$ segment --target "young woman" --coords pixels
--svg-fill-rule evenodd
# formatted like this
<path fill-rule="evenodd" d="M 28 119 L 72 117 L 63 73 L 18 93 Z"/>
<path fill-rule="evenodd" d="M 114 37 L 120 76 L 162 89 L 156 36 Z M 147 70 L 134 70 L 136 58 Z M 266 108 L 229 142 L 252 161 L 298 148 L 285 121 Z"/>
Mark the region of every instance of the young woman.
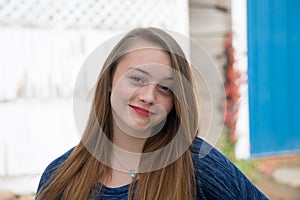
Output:
<path fill-rule="evenodd" d="M 162 30 L 155 28 L 139 28 L 131 31 L 123 37 L 111 52 L 105 62 L 96 84 L 89 118 L 82 139 L 78 145 L 52 162 L 46 169 L 41 178 L 37 193 L 36 199 L 128 199 L 224 199 L 267 199 L 227 158 L 207 143 L 196 136 L 199 131 L 199 124 L 198 101 L 190 67 L 180 47 L 172 37 Z M 199 152 L 204 149 L 208 152 L 204 157 L 200 157 Z"/>

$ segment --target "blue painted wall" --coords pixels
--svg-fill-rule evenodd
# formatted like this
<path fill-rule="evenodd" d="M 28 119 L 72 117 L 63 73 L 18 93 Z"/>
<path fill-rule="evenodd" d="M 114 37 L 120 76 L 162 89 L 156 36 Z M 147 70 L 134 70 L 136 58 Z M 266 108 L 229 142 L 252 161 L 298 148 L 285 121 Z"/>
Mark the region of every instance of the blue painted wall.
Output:
<path fill-rule="evenodd" d="M 290 153 L 300 153 L 300 52 L 300 1 L 296 0 L 247 0 L 247 6 L 248 40 L 248 66 L 249 88 L 250 127 L 251 156 L 276 155 Z"/>

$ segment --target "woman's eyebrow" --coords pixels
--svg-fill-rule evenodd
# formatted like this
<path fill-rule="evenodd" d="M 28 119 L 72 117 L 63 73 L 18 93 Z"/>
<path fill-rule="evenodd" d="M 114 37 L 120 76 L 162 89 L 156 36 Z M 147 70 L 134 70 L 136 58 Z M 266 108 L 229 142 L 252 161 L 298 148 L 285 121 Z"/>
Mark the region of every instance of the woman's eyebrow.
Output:
<path fill-rule="evenodd" d="M 130 67 L 129 70 L 135 70 L 143 73 L 149 76 L 153 76 L 151 74 L 144 70 L 139 68 Z"/>
<path fill-rule="evenodd" d="M 143 73 L 151 77 L 153 77 L 150 73 L 142 69 L 138 68 L 130 67 L 129 70 L 135 70 Z M 163 78 L 163 80 L 173 80 L 173 77 L 165 77 L 167 78 Z"/>
<path fill-rule="evenodd" d="M 162 80 L 173 80 L 173 77 L 167 77 Z"/>

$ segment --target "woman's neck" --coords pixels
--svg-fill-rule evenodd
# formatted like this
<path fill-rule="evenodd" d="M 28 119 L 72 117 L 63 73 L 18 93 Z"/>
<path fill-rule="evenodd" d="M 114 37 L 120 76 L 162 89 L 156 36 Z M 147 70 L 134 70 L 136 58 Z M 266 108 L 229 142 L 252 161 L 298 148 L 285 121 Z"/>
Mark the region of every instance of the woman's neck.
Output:
<path fill-rule="evenodd" d="M 135 153 L 141 153 L 143 149 L 144 144 L 147 138 L 141 138 L 135 137 L 129 134 L 122 130 L 114 123 L 113 128 L 113 143 L 120 148 L 127 151 Z"/>

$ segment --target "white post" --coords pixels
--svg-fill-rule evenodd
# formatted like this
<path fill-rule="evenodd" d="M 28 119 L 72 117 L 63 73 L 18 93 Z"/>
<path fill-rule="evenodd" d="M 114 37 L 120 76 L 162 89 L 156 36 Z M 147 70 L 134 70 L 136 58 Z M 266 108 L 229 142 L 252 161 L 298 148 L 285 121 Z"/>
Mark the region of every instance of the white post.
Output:
<path fill-rule="evenodd" d="M 239 89 L 240 95 L 239 105 L 239 109 L 236 127 L 236 134 L 237 140 L 235 152 L 237 158 L 245 158 L 245 159 L 250 157 L 250 140 L 249 117 L 248 90 L 248 79 L 247 72 L 248 68 L 247 57 L 247 10 L 246 8 L 247 4 L 247 0 L 232 0 L 232 20 L 233 42 L 233 47 L 235 51 L 235 61 L 234 66 L 241 74 L 241 80 L 242 82 Z"/>

